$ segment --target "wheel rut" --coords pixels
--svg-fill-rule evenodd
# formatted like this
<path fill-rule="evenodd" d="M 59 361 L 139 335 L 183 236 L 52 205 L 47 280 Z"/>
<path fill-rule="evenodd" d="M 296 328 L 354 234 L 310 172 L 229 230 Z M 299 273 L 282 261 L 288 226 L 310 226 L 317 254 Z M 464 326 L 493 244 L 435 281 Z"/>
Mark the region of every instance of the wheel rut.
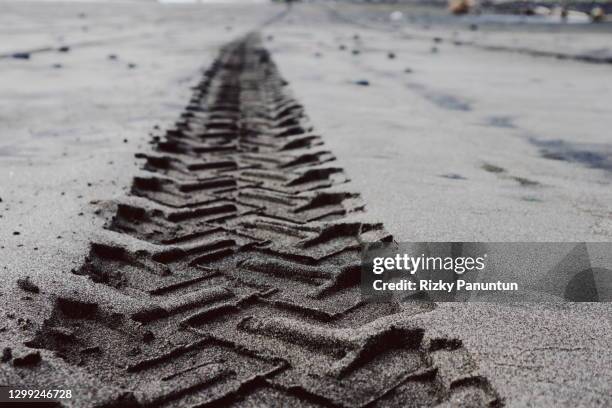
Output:
<path fill-rule="evenodd" d="M 71 406 L 184 407 L 227 406 L 256 407 L 341 407 L 500 406 L 500 399 L 458 339 L 426 339 L 426 330 L 396 317 L 403 311 L 400 304 L 363 304 L 359 288 L 361 244 L 368 242 L 393 240 L 381 224 L 350 220 L 364 208 L 359 195 L 345 190 L 346 176 L 311 125 L 301 104 L 292 97 L 285 81 L 256 33 L 224 46 L 213 64 L 206 72 L 177 123 L 161 137 L 154 137 L 152 151 L 139 155 L 148 174 L 134 179 L 131 191 L 107 225 L 113 239 L 92 243 L 89 255 L 76 274 L 110 289 L 130 305 L 129 313 L 118 312 L 79 293 L 57 296 L 55 311 L 28 346 L 54 351 L 71 369 L 103 385 L 87 399 L 66 404 Z"/>

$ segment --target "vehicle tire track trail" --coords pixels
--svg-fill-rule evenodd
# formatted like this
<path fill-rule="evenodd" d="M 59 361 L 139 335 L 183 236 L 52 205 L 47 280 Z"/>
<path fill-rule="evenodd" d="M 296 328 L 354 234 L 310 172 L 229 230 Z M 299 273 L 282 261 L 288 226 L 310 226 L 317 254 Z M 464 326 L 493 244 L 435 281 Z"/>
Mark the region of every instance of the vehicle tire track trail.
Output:
<path fill-rule="evenodd" d="M 355 222 L 350 214 L 364 211 L 359 195 L 344 190 L 347 179 L 308 121 L 303 106 L 293 99 L 284 80 L 256 33 L 226 45 L 194 90 L 193 96 L 175 126 L 153 140 L 153 152 L 140 154 L 146 174 L 135 178 L 131 190 L 107 225 L 109 239 L 93 242 L 85 264 L 75 273 L 111 289 L 120 300 L 129 304 L 130 313 L 119 312 L 78 292 L 57 296 L 54 312 L 28 346 L 54 351 L 72 368 L 105 384 L 91 399 L 99 406 L 162 407 L 243 406 L 247 407 L 498 406 L 501 400 L 458 339 L 429 339 L 424 328 L 411 326 L 401 305 L 362 303 L 359 286 L 362 243 L 393 240 L 380 223 Z M 77 398 L 66 405 L 88 406 Z"/>

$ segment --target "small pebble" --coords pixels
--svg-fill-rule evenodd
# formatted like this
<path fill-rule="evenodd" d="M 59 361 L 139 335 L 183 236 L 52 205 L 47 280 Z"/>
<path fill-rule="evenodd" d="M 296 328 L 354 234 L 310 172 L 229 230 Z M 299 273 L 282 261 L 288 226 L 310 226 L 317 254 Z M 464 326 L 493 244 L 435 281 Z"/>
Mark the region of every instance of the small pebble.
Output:
<path fill-rule="evenodd" d="M 39 287 L 31 281 L 29 277 L 27 275 L 25 278 L 21 278 L 17 280 L 17 283 L 18 287 L 25 291 L 33 293 L 39 293 L 40 291 Z"/>
<path fill-rule="evenodd" d="M 449 173 L 447 174 L 443 174 L 439 176 L 445 178 L 446 178 L 454 180 L 465 180 L 467 179 L 463 176 L 459 174 L 455 173 Z"/>
<path fill-rule="evenodd" d="M 17 52 L 12 55 L 13 58 L 18 59 L 30 59 L 30 53 L 24 52 Z"/>

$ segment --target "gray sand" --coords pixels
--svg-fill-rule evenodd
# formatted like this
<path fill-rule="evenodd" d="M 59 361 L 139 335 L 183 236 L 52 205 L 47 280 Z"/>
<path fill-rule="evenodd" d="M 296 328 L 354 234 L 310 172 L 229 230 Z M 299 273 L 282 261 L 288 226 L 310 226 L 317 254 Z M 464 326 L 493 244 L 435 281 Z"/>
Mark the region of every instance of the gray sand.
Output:
<path fill-rule="evenodd" d="M 397 240 L 512 241 L 608 241 L 612 235 L 610 177 L 612 146 L 608 141 L 612 66 L 485 49 L 490 44 L 579 55 L 607 45 L 607 32 L 571 28 L 575 42 L 562 41 L 569 34 L 544 35 L 540 29 L 520 31 L 490 28 L 473 32 L 463 23 L 451 28 L 433 25 L 426 33 L 407 23 L 394 28 L 380 20 L 391 10 L 384 8 L 360 9 L 335 5 L 346 18 L 340 19 L 325 5 L 298 6 L 290 15 L 263 30 L 268 48 L 320 134 L 352 180 L 349 189 L 362 193 L 371 219 L 382 221 Z M 9 318 L 0 320 L 0 343 L 26 341 L 46 317 L 48 307 L 16 287 L 17 278 L 29 275 L 44 295 L 64 290 L 72 282 L 82 282 L 69 272 L 80 265 L 92 238 L 99 234 L 116 198 L 122 198 L 138 168 L 133 154 L 146 148 L 150 131 L 160 132 L 178 116 L 203 68 L 208 66 L 220 45 L 243 34 L 283 10 L 281 5 L 160 5 L 148 3 L 125 3 L 106 8 L 87 3 L 72 4 L 5 2 L 0 20 L 0 35 L 11 40 L 0 44 L 0 54 L 40 49 L 27 60 L 0 58 L 0 262 L 6 282 L 0 291 L 0 310 L 30 319 L 25 323 Z M 611 307 L 607 304 L 493 306 L 449 304 L 418 317 L 417 322 L 431 328 L 431 334 L 460 337 L 509 406 L 609 406 L 612 402 Z M 462 39 L 482 46 L 458 46 L 431 38 L 451 38 L 455 29 Z M 63 44 L 71 47 L 68 53 L 55 50 Z M 367 79 L 369 87 L 354 84 Z"/>

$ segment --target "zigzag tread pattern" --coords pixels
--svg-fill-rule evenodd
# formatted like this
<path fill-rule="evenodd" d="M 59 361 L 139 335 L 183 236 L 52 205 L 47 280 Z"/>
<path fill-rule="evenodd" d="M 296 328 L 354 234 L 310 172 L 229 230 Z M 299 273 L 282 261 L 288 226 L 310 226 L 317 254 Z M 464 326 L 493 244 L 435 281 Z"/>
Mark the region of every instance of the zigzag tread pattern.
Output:
<path fill-rule="evenodd" d="M 194 90 L 193 96 L 175 126 L 153 140 L 153 152 L 140 154 L 147 175 L 135 177 L 129 198 L 120 204 L 106 228 L 130 239 L 134 245 L 112 242 L 93 242 L 86 262 L 76 274 L 111 288 L 134 303 L 128 316 L 77 296 L 58 297 L 54 314 L 31 344 L 54 351 L 70 364 L 94 376 L 114 390 L 95 403 L 100 406 L 161 407 L 239 406 L 244 407 L 350 407 L 497 406 L 501 401 L 485 377 L 477 375 L 473 362 L 459 340 L 440 339 L 424 342 L 424 329 L 384 322 L 400 311 L 397 304 L 363 304 L 360 295 L 360 250 L 362 243 L 393 240 L 381 224 L 346 221 L 348 215 L 364 210 L 358 195 L 342 190 L 347 178 L 310 124 L 302 106 L 293 97 L 257 33 L 226 45 Z"/>

